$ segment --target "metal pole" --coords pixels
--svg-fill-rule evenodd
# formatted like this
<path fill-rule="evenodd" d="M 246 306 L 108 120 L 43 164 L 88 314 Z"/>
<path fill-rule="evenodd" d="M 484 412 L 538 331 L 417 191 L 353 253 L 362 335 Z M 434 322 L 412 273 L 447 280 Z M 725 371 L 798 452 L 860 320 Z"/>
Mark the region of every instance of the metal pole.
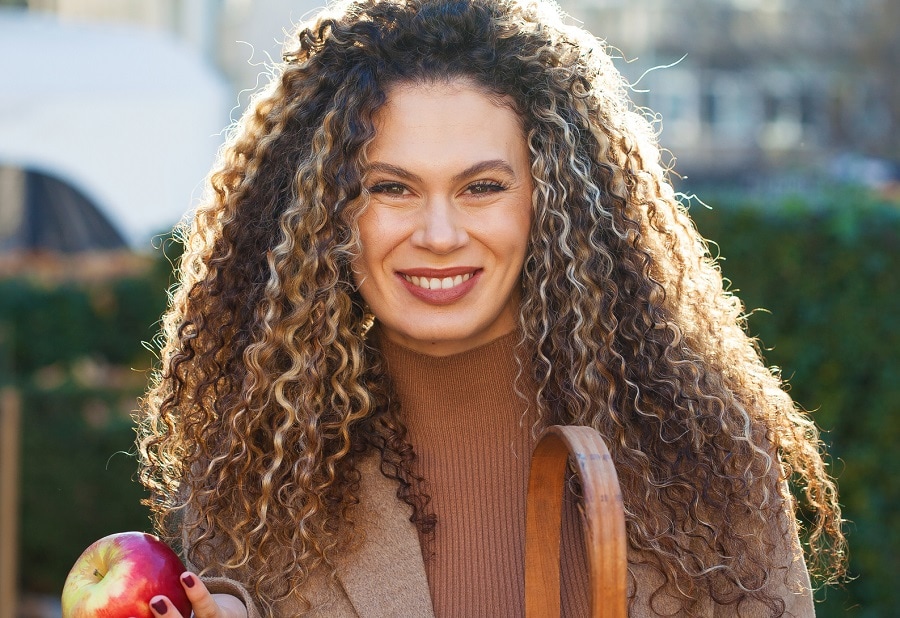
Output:
<path fill-rule="evenodd" d="M 19 393 L 13 387 L 7 387 L 0 390 L 0 618 L 14 618 L 17 605 L 17 578 L 19 483 L 19 456 L 21 401 Z"/>

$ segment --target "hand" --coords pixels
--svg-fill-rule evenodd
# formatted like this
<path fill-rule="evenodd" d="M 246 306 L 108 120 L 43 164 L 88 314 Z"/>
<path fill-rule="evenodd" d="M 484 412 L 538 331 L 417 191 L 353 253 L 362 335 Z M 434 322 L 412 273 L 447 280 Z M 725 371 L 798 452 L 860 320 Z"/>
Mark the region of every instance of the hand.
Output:
<path fill-rule="evenodd" d="M 248 614 L 244 604 L 235 596 L 220 594 L 210 594 L 200 578 L 190 572 L 186 572 L 181 575 L 181 583 L 192 605 L 194 618 L 247 618 Z M 167 597 L 163 595 L 157 595 L 151 599 L 150 606 L 153 615 L 162 618 L 191 618 L 188 616 L 182 616 L 175 608 Z"/>

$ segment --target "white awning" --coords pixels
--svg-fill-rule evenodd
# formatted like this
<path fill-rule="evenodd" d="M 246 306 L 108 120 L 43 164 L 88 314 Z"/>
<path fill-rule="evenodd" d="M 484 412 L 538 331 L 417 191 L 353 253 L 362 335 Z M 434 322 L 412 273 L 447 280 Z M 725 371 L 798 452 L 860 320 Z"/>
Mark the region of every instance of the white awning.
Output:
<path fill-rule="evenodd" d="M 0 11 L 0 164 L 42 171 L 70 183 L 91 199 L 136 250 L 149 250 L 151 236 L 169 228 L 193 207 L 223 138 L 223 130 L 228 122 L 230 90 L 223 78 L 197 54 L 168 35 L 122 25 L 63 22 L 53 16 L 14 10 Z"/>

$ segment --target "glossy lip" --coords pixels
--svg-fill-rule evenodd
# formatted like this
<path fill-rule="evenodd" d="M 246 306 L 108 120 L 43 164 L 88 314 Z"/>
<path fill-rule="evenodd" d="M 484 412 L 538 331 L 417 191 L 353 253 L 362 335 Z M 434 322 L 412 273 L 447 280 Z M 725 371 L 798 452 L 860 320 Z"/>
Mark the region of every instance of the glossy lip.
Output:
<path fill-rule="evenodd" d="M 460 266 L 458 267 L 444 268 L 440 269 L 436 268 L 429 268 L 423 267 L 398 270 L 397 273 L 401 275 L 434 278 L 454 277 L 458 275 L 463 275 L 473 273 L 473 275 L 483 269 L 470 266 Z"/>
<path fill-rule="evenodd" d="M 468 267 L 453 267 L 444 269 L 426 268 L 413 268 L 395 272 L 396 276 L 400 283 L 411 295 L 424 302 L 434 305 L 446 305 L 454 303 L 470 292 L 480 279 L 483 269 Z M 472 272 L 471 278 L 461 284 L 449 289 L 427 290 L 413 284 L 405 279 L 403 275 L 410 276 L 436 278 L 454 277 L 458 275 L 464 275 Z"/>

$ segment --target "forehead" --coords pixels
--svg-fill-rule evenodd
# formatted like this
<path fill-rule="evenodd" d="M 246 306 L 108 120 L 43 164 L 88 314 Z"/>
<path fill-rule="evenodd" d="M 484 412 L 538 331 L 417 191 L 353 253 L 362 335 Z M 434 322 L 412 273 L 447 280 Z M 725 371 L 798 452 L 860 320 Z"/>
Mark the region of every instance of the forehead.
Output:
<path fill-rule="evenodd" d="M 370 161 L 386 156 L 402 156 L 413 159 L 425 156 L 447 158 L 466 152 L 473 156 L 479 152 L 483 155 L 519 154 L 525 143 L 523 127 L 520 116 L 515 112 L 511 104 L 466 80 L 455 79 L 426 83 L 399 83 L 388 88 L 386 102 L 375 114 L 375 137 L 368 150 Z"/>

